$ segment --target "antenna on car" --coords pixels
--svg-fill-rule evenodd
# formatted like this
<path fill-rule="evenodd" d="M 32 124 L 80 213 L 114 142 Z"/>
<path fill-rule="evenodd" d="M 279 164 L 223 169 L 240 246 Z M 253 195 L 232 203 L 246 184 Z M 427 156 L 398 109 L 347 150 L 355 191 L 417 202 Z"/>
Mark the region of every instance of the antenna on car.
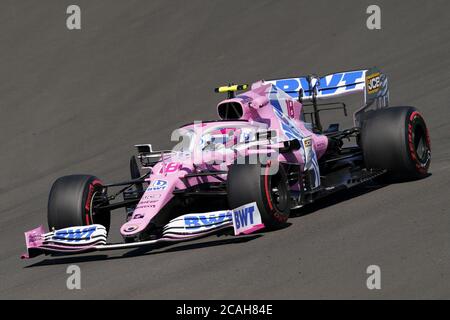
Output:
<path fill-rule="evenodd" d="M 240 91 L 248 89 L 249 86 L 246 84 L 237 85 L 233 84 L 229 84 L 228 86 L 223 86 L 215 88 L 214 91 L 217 93 L 227 93 L 228 95 L 228 99 L 236 98 L 235 97 L 235 93 L 236 91 Z"/>

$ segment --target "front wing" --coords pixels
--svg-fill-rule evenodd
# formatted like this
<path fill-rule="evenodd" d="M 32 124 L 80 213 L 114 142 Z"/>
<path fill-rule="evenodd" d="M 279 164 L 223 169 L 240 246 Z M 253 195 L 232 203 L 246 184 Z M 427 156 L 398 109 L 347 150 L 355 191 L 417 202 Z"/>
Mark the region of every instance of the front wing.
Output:
<path fill-rule="evenodd" d="M 98 224 L 87 226 L 73 227 L 52 231 L 46 233 L 42 226 L 29 231 L 25 232 L 25 236 L 27 252 L 20 257 L 23 259 L 28 259 L 43 254 L 65 254 L 84 253 L 98 251 L 114 250 L 135 248 L 149 246 L 164 242 L 168 243 L 192 240 L 212 234 L 227 228 L 233 228 L 236 236 L 242 234 L 248 234 L 264 228 L 258 208 L 256 203 L 250 203 L 234 209 L 204 213 L 183 215 L 172 220 L 165 226 L 161 237 L 157 239 L 131 243 L 107 243 L 107 232 L 104 226 Z"/>

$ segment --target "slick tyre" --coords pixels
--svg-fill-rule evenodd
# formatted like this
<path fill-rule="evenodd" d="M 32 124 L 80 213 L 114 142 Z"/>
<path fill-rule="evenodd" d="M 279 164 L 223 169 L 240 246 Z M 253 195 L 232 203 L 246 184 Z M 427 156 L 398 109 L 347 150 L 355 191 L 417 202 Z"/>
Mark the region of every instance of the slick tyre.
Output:
<path fill-rule="evenodd" d="M 53 185 L 50 192 L 48 202 L 48 223 L 50 230 L 54 229 L 58 229 L 75 226 L 82 226 L 94 224 L 102 224 L 108 231 L 110 226 L 110 211 L 105 209 L 101 210 L 95 210 L 94 207 L 95 202 L 100 200 L 101 193 L 103 188 L 101 181 L 96 177 L 89 175 L 71 175 L 62 177 L 56 180 Z"/>
<path fill-rule="evenodd" d="M 228 203 L 230 208 L 235 208 L 249 203 L 256 202 L 261 215 L 262 220 L 265 226 L 270 229 L 274 229 L 283 225 L 287 220 L 289 216 L 291 207 L 290 200 L 290 195 L 287 177 L 284 168 L 280 164 L 278 171 L 274 174 L 270 174 L 271 162 L 265 165 L 257 164 L 234 164 L 230 166 L 228 173 L 227 185 L 228 195 Z"/>
<path fill-rule="evenodd" d="M 397 180 L 412 180 L 427 177 L 431 159 L 431 150 L 429 134 L 426 124 L 422 116 L 416 108 L 412 107 L 393 107 L 375 111 L 371 115 L 363 124 L 361 131 L 361 145 L 363 152 L 365 164 L 367 168 L 371 168 L 386 169 L 390 178 Z"/>

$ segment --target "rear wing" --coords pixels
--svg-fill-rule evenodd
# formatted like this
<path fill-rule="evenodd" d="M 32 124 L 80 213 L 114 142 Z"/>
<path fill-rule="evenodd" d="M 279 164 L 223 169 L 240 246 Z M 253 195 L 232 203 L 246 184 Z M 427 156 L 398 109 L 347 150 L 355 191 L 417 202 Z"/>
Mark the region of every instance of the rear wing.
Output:
<path fill-rule="evenodd" d="M 271 83 L 285 92 L 293 98 L 297 99 L 301 102 L 305 101 L 309 101 L 315 104 L 320 100 L 330 99 L 344 96 L 356 93 L 363 93 L 364 104 L 353 114 L 354 126 L 360 127 L 365 117 L 365 113 L 370 109 L 375 109 L 388 107 L 389 99 L 388 80 L 385 74 L 381 73 L 376 67 L 370 69 L 341 72 L 320 77 L 315 75 L 304 76 L 296 78 L 292 78 L 269 80 L 265 82 Z"/>

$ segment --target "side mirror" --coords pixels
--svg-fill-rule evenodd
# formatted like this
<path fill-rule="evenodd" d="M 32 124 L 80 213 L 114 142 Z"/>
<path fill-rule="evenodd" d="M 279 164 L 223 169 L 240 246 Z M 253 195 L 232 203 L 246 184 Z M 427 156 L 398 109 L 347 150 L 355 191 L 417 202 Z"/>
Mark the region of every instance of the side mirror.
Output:
<path fill-rule="evenodd" d="M 140 154 L 149 154 L 153 152 L 151 144 L 139 144 L 134 146 L 137 148 L 137 152 Z"/>

